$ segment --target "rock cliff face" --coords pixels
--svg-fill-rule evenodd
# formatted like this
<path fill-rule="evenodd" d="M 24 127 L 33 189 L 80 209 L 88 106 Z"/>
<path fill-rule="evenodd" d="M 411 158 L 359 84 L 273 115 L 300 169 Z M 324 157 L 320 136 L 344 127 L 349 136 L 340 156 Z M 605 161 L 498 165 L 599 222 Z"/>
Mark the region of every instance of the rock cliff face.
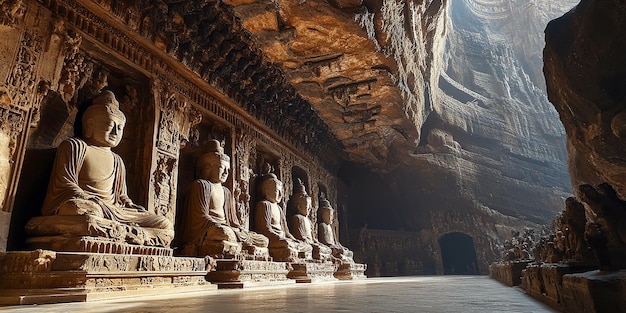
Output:
<path fill-rule="evenodd" d="M 624 17 L 626 13 L 626 1 L 592 1 L 584 0 L 578 5 L 577 9 L 550 23 L 546 31 L 545 68 L 549 97 L 559 113 L 568 135 L 569 166 L 573 185 L 588 184 L 595 185 L 606 182 L 612 185 L 621 199 L 626 198 L 626 167 L 624 138 L 626 138 L 626 69 L 624 54 L 626 50 L 626 30 Z"/>
<path fill-rule="evenodd" d="M 581 2 L 574 10 L 549 24 L 546 30 L 545 69 L 549 97 L 558 111 L 566 130 L 570 172 L 576 196 L 586 205 L 587 219 L 594 224 L 588 224 L 589 243 L 600 237 L 606 251 L 606 257 L 598 257 L 601 269 L 626 269 L 626 201 L 626 165 L 624 140 L 626 136 L 626 59 L 624 55 L 626 48 L 624 20 L 626 1 L 585 1 Z M 593 230 L 595 224 L 595 238 Z"/>
<path fill-rule="evenodd" d="M 565 132 L 552 105 L 548 101 L 541 69 L 542 63 L 543 29 L 549 20 L 566 12 L 575 5 L 575 1 L 453 1 L 449 5 L 449 26 L 441 73 L 432 110 L 422 126 L 419 146 L 410 153 L 412 160 L 402 159 L 402 164 L 388 176 L 381 176 L 377 182 L 375 177 L 364 177 L 353 180 L 350 186 L 362 196 L 351 199 L 348 207 L 362 209 L 351 211 L 352 228 L 365 224 L 372 228 L 421 230 L 423 238 L 435 238 L 431 245 L 437 247 L 437 238 L 454 231 L 468 234 L 474 239 L 479 263 L 492 261 L 497 255 L 496 245 L 509 236 L 511 229 L 547 223 L 564 207 L 564 201 L 571 191 L 566 161 Z M 353 175 L 359 169 L 351 169 L 345 176 Z"/>
<path fill-rule="evenodd" d="M 402 1 L 391 0 L 367 1 L 293 1 L 231 0 L 232 10 L 265 54 L 265 58 L 279 67 L 300 96 L 308 101 L 344 146 L 346 161 L 339 173 L 346 183 L 340 205 L 346 204 L 342 219 L 355 229 L 367 225 L 374 228 L 420 231 L 432 242 L 444 234 L 457 231 L 470 234 L 482 250 L 478 256 L 481 263 L 495 257 L 498 242 L 509 235 L 511 228 L 547 223 L 564 207 L 564 200 L 571 190 L 566 164 L 565 133 L 554 109 L 546 97 L 542 69 L 543 29 L 549 20 L 562 14 L 575 5 L 575 0 L 535 1 L 469 0 L 451 2 L 426 0 Z"/>
<path fill-rule="evenodd" d="M 521 217 L 539 223 L 548 221 L 563 205 L 562 198 L 570 189 L 566 167 L 565 134 L 556 112 L 545 96 L 544 81 L 539 75 L 541 67 L 540 53 L 543 40 L 542 31 L 550 17 L 558 16 L 573 6 L 573 1 L 546 2 L 542 1 L 458 1 L 451 4 L 450 11 L 452 29 L 449 33 L 445 62 L 440 81 L 441 98 L 424 127 L 419 153 L 432 153 L 429 158 L 439 159 L 442 153 L 450 153 L 459 159 L 462 185 L 471 186 L 478 185 L 471 193 L 471 197 L 504 214 Z"/>
<path fill-rule="evenodd" d="M 368 213 L 363 219 L 376 220 L 383 227 L 397 223 L 404 228 L 426 227 L 433 215 L 428 211 L 449 210 L 478 210 L 485 207 L 506 215 L 538 223 L 547 223 L 563 206 L 564 197 L 571 191 L 566 165 L 565 134 L 556 112 L 545 96 L 544 81 L 539 76 L 541 65 L 540 55 L 543 29 L 550 17 L 556 17 L 574 6 L 574 1 L 549 2 L 545 1 L 457 1 L 449 5 L 450 26 L 447 38 L 447 45 L 433 110 L 421 128 L 421 139 L 418 147 L 412 151 L 412 160 L 405 160 L 400 170 L 394 171 L 394 179 L 384 177 L 379 186 L 390 186 L 390 203 L 407 211 L 394 217 L 375 218 L 376 214 Z M 367 198 L 354 201 L 356 207 L 371 207 L 372 200 Z M 392 181 L 397 185 L 385 184 Z"/>

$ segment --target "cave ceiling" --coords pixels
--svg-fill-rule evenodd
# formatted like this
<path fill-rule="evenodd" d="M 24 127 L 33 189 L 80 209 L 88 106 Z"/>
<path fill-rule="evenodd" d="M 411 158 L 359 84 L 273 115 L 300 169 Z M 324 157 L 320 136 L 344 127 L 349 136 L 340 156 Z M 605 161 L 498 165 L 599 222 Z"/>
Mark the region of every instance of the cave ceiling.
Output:
<path fill-rule="evenodd" d="M 398 82 L 398 63 L 392 54 L 393 49 L 389 34 L 379 31 L 385 22 L 380 13 L 381 3 L 361 3 L 357 1 L 308 1 L 226 0 L 232 10 L 254 42 L 263 52 L 265 59 L 280 68 L 289 84 L 294 87 L 298 95 L 307 101 L 343 146 L 344 157 L 351 161 L 368 166 L 375 170 L 388 169 L 393 149 L 408 151 L 417 145 L 421 116 L 416 120 L 408 117 L 403 91 Z M 368 32 L 358 16 L 371 18 L 375 26 Z M 404 84 L 416 84 L 410 77 Z M 416 71 L 425 72 L 427 67 L 423 66 Z M 436 13 L 443 7 L 439 0 Z M 379 12 L 370 15 L 366 12 Z"/>

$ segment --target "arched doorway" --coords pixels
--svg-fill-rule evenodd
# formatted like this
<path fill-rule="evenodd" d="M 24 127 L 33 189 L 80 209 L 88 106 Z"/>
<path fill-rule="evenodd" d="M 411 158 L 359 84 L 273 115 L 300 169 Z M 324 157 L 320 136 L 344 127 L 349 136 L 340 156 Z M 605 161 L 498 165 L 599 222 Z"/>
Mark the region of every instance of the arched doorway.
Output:
<path fill-rule="evenodd" d="M 475 275 L 479 274 L 476 254 L 472 237 L 463 233 L 457 232 L 453 232 L 440 237 L 439 242 L 443 266 L 444 271 L 444 275 Z"/>

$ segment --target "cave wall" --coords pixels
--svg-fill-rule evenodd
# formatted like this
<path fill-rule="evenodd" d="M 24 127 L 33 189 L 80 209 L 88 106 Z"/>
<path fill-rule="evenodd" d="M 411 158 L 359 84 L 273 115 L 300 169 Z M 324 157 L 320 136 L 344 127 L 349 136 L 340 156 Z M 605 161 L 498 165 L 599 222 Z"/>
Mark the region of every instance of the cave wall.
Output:
<path fill-rule="evenodd" d="M 239 23 L 220 1 L 166 2 L 148 0 L 130 3 L 119 1 L 31 1 L 7 2 L 0 7 L 0 59 L 7 66 L 0 67 L 0 140 L 5 144 L 0 152 L 0 252 L 29 249 L 24 227 L 31 218 L 40 215 L 56 147 L 65 139 L 73 135 L 76 116 L 82 102 L 105 89 L 111 90 L 116 96 L 128 121 L 121 144 L 113 149 L 125 162 L 129 197 L 151 212 L 177 223 L 184 214 L 185 193 L 193 178 L 194 159 L 210 139 L 222 141 L 226 152 L 230 156 L 232 173 L 226 185 L 233 193 L 233 200 L 242 219 L 249 222 L 251 202 L 256 200 L 256 181 L 265 163 L 273 165 L 275 174 L 284 182 L 284 202 L 289 201 L 295 177 L 304 180 L 316 208 L 322 194 L 334 205 L 338 203 L 336 174 L 341 156 L 340 145 L 323 122 L 284 80 L 282 74 L 272 64 L 262 61 L 262 52 L 256 49 Z M 315 229 L 316 214 L 315 210 L 310 216 Z"/>
<path fill-rule="evenodd" d="M 606 251 L 604 255 L 597 254 L 600 270 L 614 270 L 626 268 L 626 200 L 626 171 L 624 139 L 626 135 L 626 93 L 623 86 L 626 81 L 626 64 L 624 54 L 626 47 L 624 20 L 626 5 L 625 1 L 582 1 L 577 7 L 560 18 L 551 22 L 546 29 L 546 47 L 544 51 L 545 70 L 549 97 L 558 112 L 567 132 L 568 162 L 572 183 L 576 197 L 585 204 L 587 224 L 585 237 L 589 245 L 600 251 Z M 595 238 L 601 238 L 602 245 L 596 245 Z M 595 228 L 597 236 L 593 237 Z"/>
<path fill-rule="evenodd" d="M 565 131 L 554 108 L 547 99 L 541 67 L 541 50 L 543 46 L 543 28 L 549 20 L 562 14 L 575 5 L 575 1 L 467 1 L 449 2 L 445 53 L 441 62 L 442 69 L 436 85 L 437 100 L 420 129 L 421 135 L 418 146 L 407 153 L 411 158 L 397 157 L 401 165 L 388 173 L 372 174 L 369 179 L 350 179 L 358 169 L 347 167 L 350 174 L 342 175 L 352 188 L 349 210 L 352 228 L 364 227 L 422 232 L 426 230 L 432 234 L 430 244 L 437 250 L 436 240 L 446 233 L 461 232 L 473 237 L 481 267 L 500 258 L 501 243 L 511 236 L 511 230 L 521 231 L 525 227 L 540 228 L 564 208 L 564 199 L 572 193 L 568 172 Z"/>
<path fill-rule="evenodd" d="M 623 52 L 626 48 L 624 20 L 626 5 L 623 1 L 587 1 L 581 1 L 576 9 L 549 24 L 546 30 L 546 47 L 544 51 L 545 67 L 549 99 L 554 105 L 566 130 L 569 159 L 568 162 L 573 186 L 584 184 L 596 185 L 605 182 L 611 184 L 621 199 L 626 198 L 626 161 L 624 163 L 626 130 L 626 91 L 623 86 L 626 81 L 626 64 Z"/>

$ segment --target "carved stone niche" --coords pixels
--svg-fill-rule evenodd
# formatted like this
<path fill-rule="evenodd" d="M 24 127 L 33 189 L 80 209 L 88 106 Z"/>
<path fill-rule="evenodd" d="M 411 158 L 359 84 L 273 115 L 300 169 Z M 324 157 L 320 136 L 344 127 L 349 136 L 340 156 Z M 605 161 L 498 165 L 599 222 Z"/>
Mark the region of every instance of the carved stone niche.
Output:
<path fill-rule="evenodd" d="M 104 89 L 111 90 L 120 104 L 120 109 L 127 118 L 121 142 L 112 150 L 123 159 L 126 170 L 127 193 L 134 203 L 145 206 L 147 202 L 147 185 L 150 167 L 145 160 L 150 158 L 152 146 L 153 105 L 150 101 L 148 79 L 142 73 L 127 66 L 122 67 L 119 61 L 110 59 L 98 59 L 77 48 L 71 53 L 72 58 L 70 63 L 66 57 L 63 66 L 88 68 L 72 78 L 71 84 L 75 89 L 66 88 L 70 81 L 63 79 L 63 73 L 69 69 L 61 69 L 59 83 L 54 84 L 41 104 L 41 118 L 36 130 L 29 137 L 15 203 L 15 212 L 12 218 L 9 242 L 11 250 L 39 248 L 61 251 L 75 251 L 108 253 L 170 255 L 169 241 L 146 246 L 139 245 L 141 233 L 128 235 L 135 230 L 120 223 L 105 219 L 99 219 L 88 216 L 74 216 L 69 220 L 59 215 L 40 216 L 43 202 L 46 192 L 56 148 L 62 141 L 81 131 L 80 119 L 90 98 Z M 129 236 L 139 238 L 130 243 Z"/>
<path fill-rule="evenodd" d="M 291 190 L 292 190 L 291 194 L 293 194 L 293 190 L 295 190 L 299 184 L 300 180 L 304 186 L 307 193 L 311 194 L 311 187 L 308 174 L 303 168 L 296 166 L 291 166 L 291 185 L 292 183 Z M 289 212 L 286 213 L 289 215 L 295 213 L 290 210 L 294 209 L 290 206 L 288 206 Z M 308 217 L 312 217 L 311 215 Z"/>
<path fill-rule="evenodd" d="M 283 181 L 284 173 L 279 172 L 280 166 L 280 159 L 276 153 L 270 151 L 273 151 L 264 144 L 259 143 L 256 148 L 255 163 L 251 169 L 250 189 L 250 206 L 251 208 L 249 226 L 254 230 L 255 221 L 254 220 L 255 213 L 253 211 L 257 202 L 260 201 L 260 196 L 258 188 L 258 184 L 262 175 L 264 164 L 268 164 L 274 169 L 273 173 L 277 176 L 279 180 Z M 284 194 L 286 190 L 283 190 L 283 203 L 286 202 Z"/>
<path fill-rule="evenodd" d="M 233 142 L 231 134 L 231 128 L 210 116 L 203 115 L 199 123 L 189 129 L 190 139 L 188 143 L 180 149 L 179 156 L 177 191 L 176 203 L 177 207 L 175 228 L 177 236 L 172 245 L 174 247 L 180 247 L 182 238 L 178 236 L 183 234 L 184 223 L 187 215 L 185 209 L 187 200 L 186 195 L 192 183 L 196 179 L 195 170 L 195 163 L 197 158 L 203 153 L 203 149 L 208 141 L 214 139 L 223 143 L 224 150 L 227 155 L 232 156 L 232 152 Z M 231 157 L 231 172 L 224 186 L 233 191 L 233 175 L 236 171 L 236 164 L 234 164 L 234 158 Z"/>

